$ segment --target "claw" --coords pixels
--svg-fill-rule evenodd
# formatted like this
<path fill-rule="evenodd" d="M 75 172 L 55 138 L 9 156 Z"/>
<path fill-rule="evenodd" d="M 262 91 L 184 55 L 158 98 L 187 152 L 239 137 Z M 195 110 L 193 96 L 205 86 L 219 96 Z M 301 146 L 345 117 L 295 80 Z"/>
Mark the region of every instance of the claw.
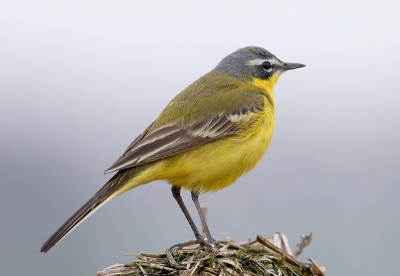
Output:
<path fill-rule="evenodd" d="M 189 260 L 191 258 L 193 258 L 193 260 L 196 260 L 202 257 L 211 251 L 211 252 L 216 253 L 218 253 L 218 250 L 216 246 L 214 241 L 210 242 L 206 241 L 202 236 L 198 236 L 196 240 L 176 244 L 170 247 L 169 250 L 174 253 L 176 249 L 181 249 L 185 247 L 193 245 L 198 244 L 202 247 L 206 248 L 203 250 L 197 255 L 191 257 L 185 258 L 182 262 Z"/>

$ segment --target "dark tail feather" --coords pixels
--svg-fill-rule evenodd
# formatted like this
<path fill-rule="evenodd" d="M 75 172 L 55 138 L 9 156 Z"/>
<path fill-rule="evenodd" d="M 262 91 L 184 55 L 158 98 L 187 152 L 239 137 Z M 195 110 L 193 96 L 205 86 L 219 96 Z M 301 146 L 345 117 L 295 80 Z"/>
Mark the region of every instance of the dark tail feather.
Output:
<path fill-rule="evenodd" d="M 116 174 L 86 203 L 65 222 L 43 245 L 40 251 L 45 253 L 48 251 L 76 227 L 110 199 L 114 192 L 129 179 L 130 174 L 131 176 L 132 169 L 128 169 L 120 171 Z"/>

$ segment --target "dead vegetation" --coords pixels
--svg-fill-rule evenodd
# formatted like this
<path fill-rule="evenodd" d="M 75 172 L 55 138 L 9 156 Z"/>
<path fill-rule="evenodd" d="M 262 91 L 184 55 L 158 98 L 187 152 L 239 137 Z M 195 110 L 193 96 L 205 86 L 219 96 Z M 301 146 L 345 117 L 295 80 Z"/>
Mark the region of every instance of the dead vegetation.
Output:
<path fill-rule="evenodd" d="M 237 243 L 224 234 L 220 234 L 225 240 L 216 240 L 216 244 L 218 248 L 218 252 L 209 252 L 197 259 L 194 258 L 201 252 L 201 248 L 197 245 L 180 249 L 171 250 L 167 249 L 164 253 L 152 254 L 142 252 L 137 255 L 138 260 L 128 264 L 117 264 L 97 273 L 97 276 L 164 275 L 208 276 L 227 275 L 248 275 L 297 276 L 320 276 L 324 275 L 324 268 L 319 267 L 310 257 L 309 262 L 305 263 L 296 258 L 311 241 L 311 233 L 301 236 L 303 237 L 292 255 L 288 240 L 283 233 L 275 233 L 271 238 L 267 239 L 259 235 L 253 240 Z"/>

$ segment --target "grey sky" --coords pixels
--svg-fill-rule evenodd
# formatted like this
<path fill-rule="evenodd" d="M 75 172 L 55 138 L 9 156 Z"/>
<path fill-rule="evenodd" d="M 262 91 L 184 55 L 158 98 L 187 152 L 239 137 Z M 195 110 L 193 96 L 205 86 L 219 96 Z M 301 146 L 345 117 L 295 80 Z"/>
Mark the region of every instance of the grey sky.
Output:
<path fill-rule="evenodd" d="M 309 255 L 328 269 L 329 275 L 393 275 L 400 247 L 400 202 L 399 198 L 400 136 L 399 54 L 400 4 L 394 1 L 281 1 L 169 2 L 165 4 L 148 1 L 78 1 L 74 2 L 34 1 L 1 1 L 0 6 L 0 221 L 0 275 L 90 275 L 112 264 L 132 261 L 124 253 L 160 252 L 170 245 L 192 238 L 191 230 L 170 193 L 170 186 L 160 181 L 137 188 L 109 202 L 48 253 L 43 255 L 38 251 L 45 240 L 111 177 L 101 173 L 111 165 L 134 138 L 153 121 L 169 101 L 189 84 L 212 69 L 224 57 L 242 46 L 254 45 L 266 48 L 283 61 L 304 63 L 308 67 L 284 73 L 276 87 L 277 119 L 274 138 L 266 155 L 255 169 L 232 186 L 218 193 L 199 196 L 201 204 L 208 207 L 211 231 L 216 238 L 221 231 L 240 241 L 260 234 L 268 237 L 275 231 L 285 232 L 294 247 L 301 234 L 313 231 L 314 239 L 301 256 L 304 261 Z M 184 199 L 197 221 L 189 193 L 184 192 Z"/>

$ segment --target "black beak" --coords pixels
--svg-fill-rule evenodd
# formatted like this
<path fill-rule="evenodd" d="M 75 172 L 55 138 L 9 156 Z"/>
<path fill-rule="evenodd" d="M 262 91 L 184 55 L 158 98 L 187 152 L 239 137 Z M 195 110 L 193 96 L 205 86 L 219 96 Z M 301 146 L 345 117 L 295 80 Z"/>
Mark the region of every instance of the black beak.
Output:
<path fill-rule="evenodd" d="M 305 65 L 298 63 L 285 63 L 279 68 L 283 71 L 285 71 L 299 68 L 304 67 L 305 67 Z"/>

